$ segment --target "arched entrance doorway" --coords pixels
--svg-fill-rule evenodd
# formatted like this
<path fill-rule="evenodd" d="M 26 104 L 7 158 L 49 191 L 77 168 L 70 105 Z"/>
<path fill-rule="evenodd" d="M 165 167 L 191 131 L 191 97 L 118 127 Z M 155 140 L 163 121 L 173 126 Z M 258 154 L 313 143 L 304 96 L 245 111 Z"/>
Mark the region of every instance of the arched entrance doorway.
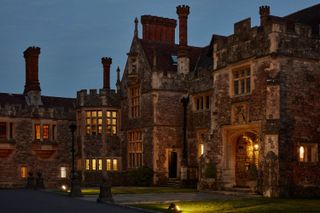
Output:
<path fill-rule="evenodd" d="M 252 132 L 244 132 L 244 133 L 237 137 L 235 143 L 235 182 L 237 187 L 244 187 L 248 186 L 247 183 L 252 177 L 250 177 L 250 168 L 256 167 L 257 168 L 258 167 L 259 151 L 258 138 L 256 134 Z"/>

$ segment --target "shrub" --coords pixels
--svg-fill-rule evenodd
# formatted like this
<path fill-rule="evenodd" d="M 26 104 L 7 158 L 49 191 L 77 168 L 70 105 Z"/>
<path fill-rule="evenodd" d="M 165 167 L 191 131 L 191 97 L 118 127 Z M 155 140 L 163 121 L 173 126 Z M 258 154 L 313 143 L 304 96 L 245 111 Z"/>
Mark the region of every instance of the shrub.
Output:
<path fill-rule="evenodd" d="M 130 185 L 143 186 L 148 186 L 152 185 L 153 179 L 153 170 L 150 168 L 146 166 L 131 170 L 128 171 L 128 179 L 130 183 Z"/>
<path fill-rule="evenodd" d="M 210 163 L 206 164 L 204 172 L 204 177 L 207 178 L 216 178 L 217 174 L 217 172 L 216 165 L 213 163 Z"/>
<path fill-rule="evenodd" d="M 255 164 L 251 164 L 250 166 L 249 164 L 248 171 L 248 180 L 254 181 L 252 180 L 257 180 L 258 176 L 258 172 L 257 167 Z"/>

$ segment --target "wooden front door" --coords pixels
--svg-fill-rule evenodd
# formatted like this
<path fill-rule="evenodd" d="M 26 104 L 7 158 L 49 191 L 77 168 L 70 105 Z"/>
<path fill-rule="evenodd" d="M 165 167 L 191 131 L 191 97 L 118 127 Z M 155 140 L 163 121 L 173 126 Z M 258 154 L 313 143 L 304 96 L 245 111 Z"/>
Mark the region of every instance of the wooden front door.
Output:
<path fill-rule="evenodd" d="M 177 178 L 177 152 L 171 152 L 169 155 L 169 178 Z"/>
<path fill-rule="evenodd" d="M 250 165 L 250 159 L 248 155 L 248 146 L 250 146 L 249 141 L 245 138 L 241 136 L 240 136 L 237 141 L 236 150 L 236 186 L 239 187 L 246 187 L 247 185 L 248 174 L 247 170 L 249 165 Z"/>

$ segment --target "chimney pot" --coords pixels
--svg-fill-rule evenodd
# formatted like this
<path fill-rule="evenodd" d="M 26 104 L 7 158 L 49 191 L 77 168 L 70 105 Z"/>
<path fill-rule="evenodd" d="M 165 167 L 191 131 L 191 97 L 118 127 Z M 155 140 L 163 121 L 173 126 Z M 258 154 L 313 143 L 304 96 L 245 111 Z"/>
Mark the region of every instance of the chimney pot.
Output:
<path fill-rule="evenodd" d="M 182 46 L 187 46 L 188 39 L 187 38 L 187 22 L 188 16 L 190 12 L 190 10 L 189 6 L 185 5 L 179 5 L 178 7 L 177 5 L 176 12 L 177 13 L 179 20 L 179 45 Z"/>
<path fill-rule="evenodd" d="M 268 17 L 270 14 L 270 6 L 268 6 L 264 5 L 266 6 L 261 6 L 259 7 L 260 21 L 260 26 L 266 25 L 265 24 L 266 22 Z"/>
<path fill-rule="evenodd" d="M 142 17 L 141 15 L 141 23 L 143 27 L 143 40 L 156 41 L 164 43 L 173 44 L 175 43 L 175 33 L 176 21 L 177 20 L 160 17 L 147 15 L 143 15 Z"/>
<path fill-rule="evenodd" d="M 110 67 L 112 63 L 112 58 L 108 57 L 103 57 L 102 59 L 101 57 L 101 62 L 103 65 L 103 89 L 110 89 Z"/>
<path fill-rule="evenodd" d="M 26 78 L 25 85 L 24 94 L 26 94 L 30 91 L 41 91 L 40 86 L 38 75 L 39 69 L 39 65 L 38 67 L 39 61 L 38 63 L 40 52 L 40 48 L 38 47 L 33 47 L 35 46 L 27 48 L 24 52 L 25 63 L 26 71 L 25 69 L 26 74 Z"/>

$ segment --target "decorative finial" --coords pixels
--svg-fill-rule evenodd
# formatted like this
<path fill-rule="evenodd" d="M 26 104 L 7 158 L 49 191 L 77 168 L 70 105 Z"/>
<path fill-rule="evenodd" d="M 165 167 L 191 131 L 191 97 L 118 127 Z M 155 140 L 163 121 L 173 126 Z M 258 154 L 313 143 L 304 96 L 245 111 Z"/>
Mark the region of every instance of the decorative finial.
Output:
<path fill-rule="evenodd" d="M 134 34 L 135 37 L 138 37 L 138 21 L 137 16 L 134 21 L 135 25 Z"/>
<path fill-rule="evenodd" d="M 119 65 L 116 70 L 117 74 L 117 83 L 120 82 L 120 70 Z"/>

